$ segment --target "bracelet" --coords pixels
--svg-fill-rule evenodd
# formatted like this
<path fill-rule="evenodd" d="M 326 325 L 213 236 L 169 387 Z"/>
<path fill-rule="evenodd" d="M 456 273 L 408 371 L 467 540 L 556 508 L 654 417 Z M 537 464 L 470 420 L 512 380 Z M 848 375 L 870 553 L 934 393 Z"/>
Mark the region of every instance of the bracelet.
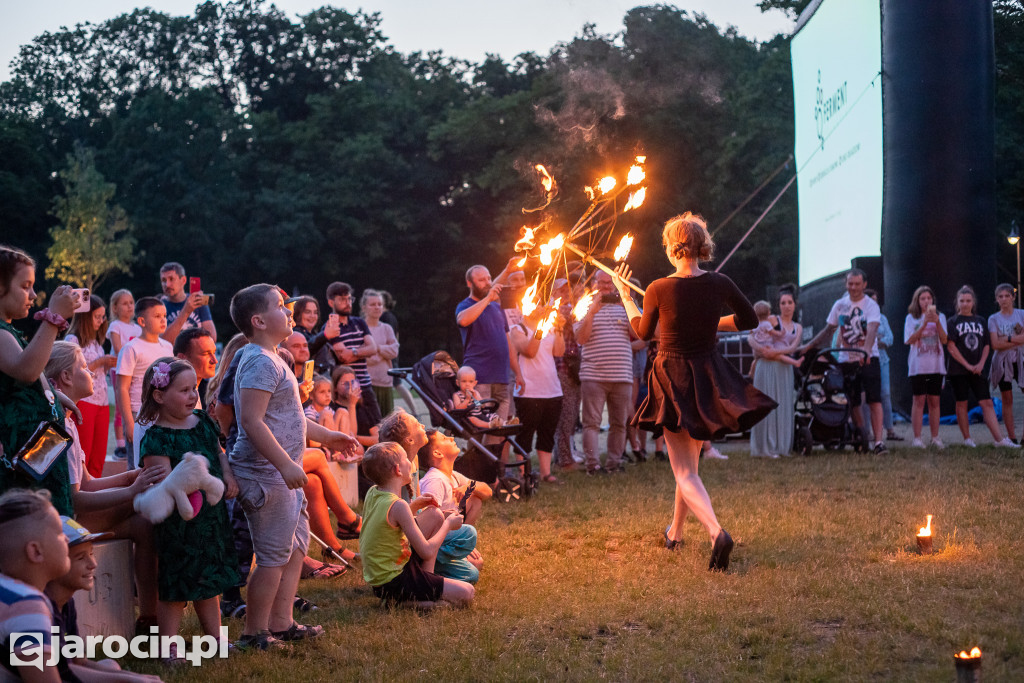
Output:
<path fill-rule="evenodd" d="M 46 308 L 39 311 L 33 316 L 36 321 L 48 322 L 58 328 L 58 331 L 62 332 L 68 328 L 69 324 L 67 320 L 49 308 Z"/>

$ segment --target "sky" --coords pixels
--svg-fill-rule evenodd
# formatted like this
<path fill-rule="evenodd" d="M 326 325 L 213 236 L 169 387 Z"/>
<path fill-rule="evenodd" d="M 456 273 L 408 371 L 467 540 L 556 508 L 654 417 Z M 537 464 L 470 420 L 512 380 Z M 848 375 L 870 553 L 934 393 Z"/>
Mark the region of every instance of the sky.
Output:
<path fill-rule="evenodd" d="M 366 0 L 357 3 L 343 0 L 275 0 L 274 4 L 293 18 L 327 4 L 342 7 L 350 11 L 380 12 L 382 19 L 382 32 L 400 52 L 441 50 L 448 55 L 478 62 L 488 53 L 497 53 L 507 61 L 522 52 L 531 51 L 544 55 L 557 43 L 570 40 L 578 34 L 585 23 L 594 23 L 599 33 L 613 34 L 621 30 L 623 16 L 630 8 L 642 4 L 655 4 L 656 0 L 647 2 L 604 0 Z M 39 0 L 28 2 L 5 1 L 0 32 L 0 81 L 9 79 L 9 65 L 21 46 L 40 34 L 84 22 L 98 23 L 139 7 L 150 7 L 169 14 L 184 15 L 192 13 L 199 0 Z M 733 24 L 743 36 L 761 41 L 792 30 L 794 22 L 777 10 L 762 15 L 755 0 L 676 0 L 675 6 L 692 13 L 701 12 L 721 28 Z"/>

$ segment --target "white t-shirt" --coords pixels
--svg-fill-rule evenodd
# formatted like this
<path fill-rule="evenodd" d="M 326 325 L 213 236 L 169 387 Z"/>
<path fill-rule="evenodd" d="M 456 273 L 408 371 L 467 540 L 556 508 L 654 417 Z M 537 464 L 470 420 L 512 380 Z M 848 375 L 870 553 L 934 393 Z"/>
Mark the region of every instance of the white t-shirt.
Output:
<path fill-rule="evenodd" d="M 137 337 L 141 336 L 142 332 L 141 327 L 133 322 L 127 323 L 117 319 L 110 322 L 105 338 L 112 340 L 112 333 L 117 333 L 122 347 L 128 342 Z"/>
<path fill-rule="evenodd" d="M 559 332 L 552 331 L 545 335 L 539 344 L 537 352 L 533 358 L 529 358 L 524 355 L 519 354 L 519 366 L 525 382 L 525 389 L 522 393 L 517 395 L 523 398 L 553 398 L 562 396 L 563 394 L 553 354 L 553 348 L 556 336 Z M 525 333 L 528 338 L 532 338 L 535 333 L 535 328 L 527 326 Z M 523 332 L 524 327 L 518 327 L 519 332 Z"/>
<path fill-rule="evenodd" d="M 93 378 L 93 394 L 81 400 L 98 406 L 107 406 L 109 402 L 107 387 L 107 371 L 102 367 L 98 367 L 90 372 Z M 105 355 L 99 343 L 94 340 L 81 349 L 88 364 Z M 65 340 L 82 346 L 76 335 L 68 334 Z"/>
<path fill-rule="evenodd" d="M 872 299 L 866 296 L 862 297 L 859 301 L 853 303 L 847 295 L 836 301 L 831 310 L 827 319 L 827 324 L 838 327 L 838 342 L 840 346 L 848 348 L 862 348 L 866 338 L 868 323 L 881 323 L 881 313 L 878 304 Z M 839 362 L 855 362 L 861 360 L 862 355 L 839 352 L 838 357 Z M 870 350 L 870 357 L 879 357 L 877 334 Z"/>
<path fill-rule="evenodd" d="M 944 347 L 939 341 L 938 329 L 935 323 L 929 322 L 925 327 L 923 334 L 914 344 L 910 345 L 908 360 L 908 376 L 930 374 L 945 374 Z M 923 316 L 916 318 L 909 314 L 905 318 L 904 337 L 904 343 L 908 343 L 909 338 L 921 327 Z M 939 324 L 943 332 L 947 331 L 947 321 L 945 315 L 939 312 Z"/>
<path fill-rule="evenodd" d="M 455 488 L 465 486 L 470 480 L 460 473 L 453 471 L 451 477 L 433 466 L 424 475 L 420 481 L 420 487 L 421 495 L 429 495 L 433 496 L 441 508 L 454 508 L 458 505 L 454 495 Z"/>
<path fill-rule="evenodd" d="M 86 455 L 81 445 L 77 426 L 69 413 L 65 418 L 65 428 L 72 440 L 72 442 L 67 452 L 69 476 L 70 483 L 73 485 L 80 485 L 82 480 L 82 473 L 85 468 L 85 464 Z"/>
<path fill-rule="evenodd" d="M 123 346 L 119 354 L 115 373 L 120 376 L 128 376 L 132 378 L 129 390 L 129 395 L 132 413 L 137 414 L 141 405 L 143 380 L 147 370 L 153 362 L 162 357 L 173 356 L 173 347 L 171 343 L 161 338 L 155 343 L 148 342 L 138 336 Z"/>

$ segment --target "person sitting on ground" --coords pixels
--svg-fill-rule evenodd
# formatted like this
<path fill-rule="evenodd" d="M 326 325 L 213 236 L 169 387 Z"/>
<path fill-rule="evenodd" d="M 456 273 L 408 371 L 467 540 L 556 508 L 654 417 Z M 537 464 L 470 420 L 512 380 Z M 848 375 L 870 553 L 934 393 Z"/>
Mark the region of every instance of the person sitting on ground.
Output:
<path fill-rule="evenodd" d="M 457 380 L 459 388 L 451 397 L 451 403 L 454 410 L 468 410 L 466 417 L 471 424 L 479 429 L 488 429 L 491 425 L 491 416 L 484 412 L 480 403 L 482 399 L 481 395 L 476 389 L 477 381 L 475 369 L 466 365 L 458 369 Z"/>
<path fill-rule="evenodd" d="M 70 567 L 67 542 L 60 516 L 50 501 L 49 492 L 12 489 L 0 496 L 0 644 L 5 652 L 29 661 L 38 657 L 39 673 L 28 667 L 21 670 L 27 679 L 32 674 L 34 680 L 47 681 L 69 680 L 70 676 L 65 660 L 61 658 L 56 666 L 51 666 L 52 630 L 54 619 L 50 601 L 43 592 L 48 583 L 65 575 Z M 15 633 L 23 636 L 16 639 Z M 39 655 L 33 652 L 38 647 Z"/>
<path fill-rule="evenodd" d="M 86 456 L 81 446 L 76 425 L 70 417 L 65 417 L 64 426 L 72 440 L 68 454 L 69 479 L 74 507 L 81 522 L 100 532 L 111 532 L 114 537 L 130 540 L 133 544 L 133 560 L 140 615 L 136 627 L 147 635 L 149 625 L 155 625 L 157 612 L 156 551 L 152 525 L 134 510 L 133 501 L 136 496 L 165 477 L 171 469 L 159 466 L 130 470 L 104 478 L 94 478 L 85 467 Z M 53 386 L 75 400 L 92 393 L 92 376 L 88 370 L 82 350 L 75 344 L 64 341 L 55 342 L 44 373 Z"/>
<path fill-rule="evenodd" d="M 70 568 L 66 574 L 47 583 L 44 592 L 50 601 L 54 616 L 54 623 L 63 642 L 67 636 L 80 636 L 73 594 L 79 591 L 92 591 L 95 584 L 95 571 L 98 565 L 93 552 L 93 542 L 110 536 L 104 533 L 93 533 L 69 517 L 62 516 L 64 535 L 67 540 L 70 563 Z M 72 673 L 83 683 L 123 682 L 128 683 L 154 683 L 161 680 L 158 676 L 139 674 L 123 670 L 114 659 L 91 660 L 84 656 L 66 660 Z"/>
<path fill-rule="evenodd" d="M 407 503 L 401 498 L 402 489 L 411 482 L 412 466 L 402 447 L 393 442 L 383 442 L 368 448 L 363 463 L 364 471 L 374 484 L 367 493 L 364 505 L 364 524 L 359 538 L 364 579 L 372 588 L 374 594 L 383 601 L 397 603 L 405 602 L 432 603 L 441 600 L 458 605 L 469 605 L 476 591 L 470 583 L 440 576 L 433 572 L 438 551 L 449 532 L 461 528 L 463 517 L 456 512 L 447 517 L 435 516 L 441 522 L 426 526 L 422 514 L 418 521 L 414 516 L 415 512 L 430 507 L 437 508 L 432 496 L 420 496 Z"/>

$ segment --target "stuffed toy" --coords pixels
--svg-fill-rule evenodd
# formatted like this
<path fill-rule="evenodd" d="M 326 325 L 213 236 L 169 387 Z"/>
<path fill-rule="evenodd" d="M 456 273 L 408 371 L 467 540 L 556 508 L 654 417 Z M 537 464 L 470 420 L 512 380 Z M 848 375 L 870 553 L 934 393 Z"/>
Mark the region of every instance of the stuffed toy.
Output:
<path fill-rule="evenodd" d="M 152 523 L 157 524 L 167 519 L 176 508 L 180 516 L 187 521 L 192 519 L 197 515 L 202 504 L 201 491 L 205 491 L 207 503 L 214 505 L 220 501 L 224 492 L 224 483 L 209 473 L 208 462 L 204 456 L 189 452 L 184 455 L 183 459 L 162 481 L 135 497 L 133 505 L 135 510 Z"/>

